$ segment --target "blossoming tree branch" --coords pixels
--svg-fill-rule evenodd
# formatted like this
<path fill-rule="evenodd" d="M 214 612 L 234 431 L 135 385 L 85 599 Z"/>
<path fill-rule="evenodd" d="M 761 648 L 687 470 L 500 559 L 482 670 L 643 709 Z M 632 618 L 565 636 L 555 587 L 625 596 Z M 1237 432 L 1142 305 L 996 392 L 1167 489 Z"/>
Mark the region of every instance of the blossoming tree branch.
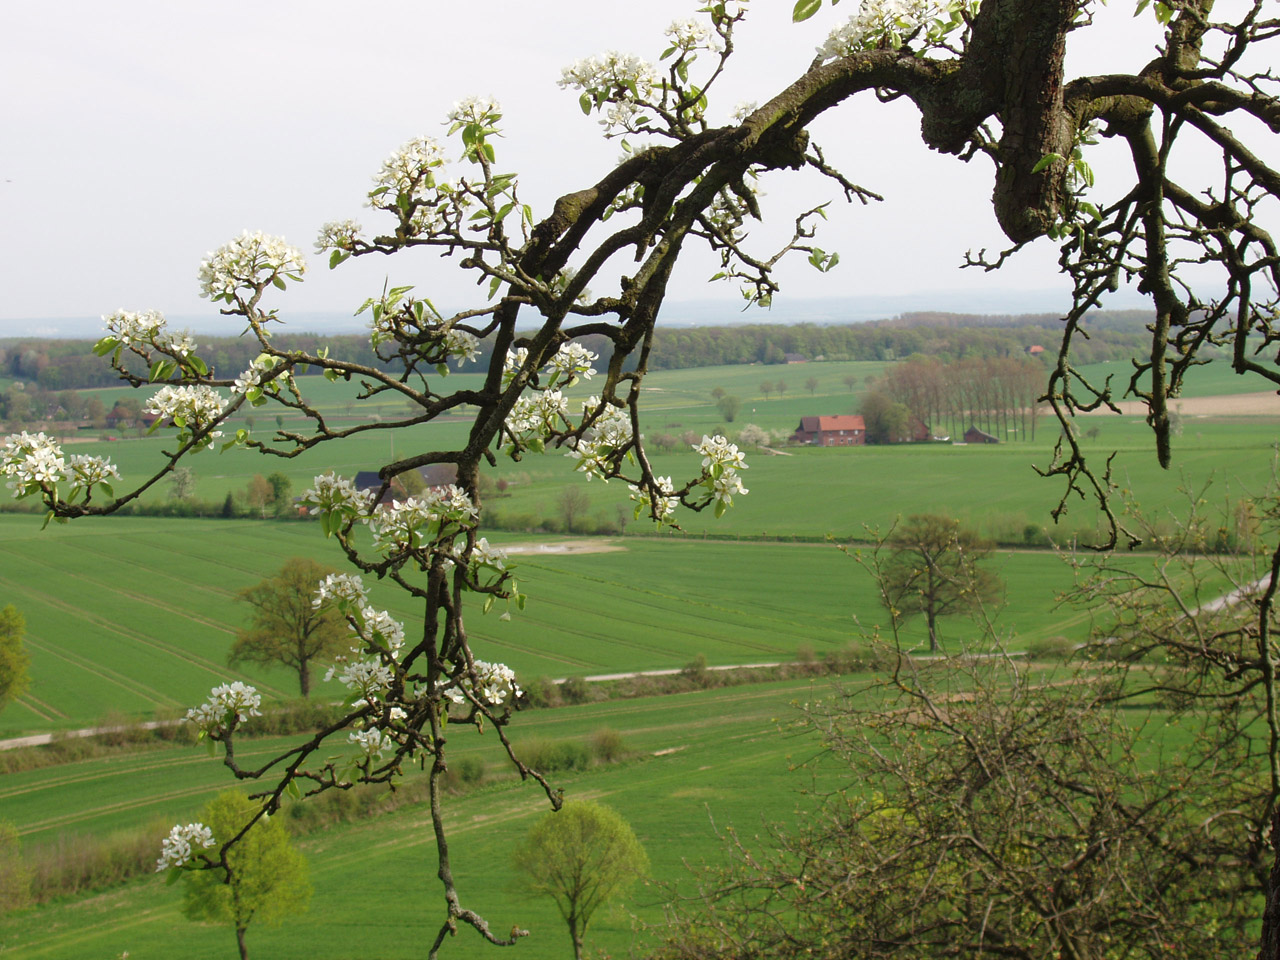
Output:
<path fill-rule="evenodd" d="M 535 779 L 557 807 L 559 793 L 512 752 L 504 731 L 519 693 L 510 669 L 473 657 L 463 609 L 524 602 L 508 560 L 481 535 L 480 471 L 498 458 L 557 451 L 585 478 L 629 483 L 638 514 L 671 525 L 682 508 L 722 512 L 744 493 L 742 453 L 720 436 L 701 440 L 699 473 L 686 479 L 656 475 L 645 453 L 638 404 L 651 341 L 673 268 L 688 243 L 706 244 L 720 261 L 715 279 L 737 283 L 749 302 L 767 305 L 778 290 L 772 268 L 794 254 L 825 272 L 839 259 L 813 242 L 826 206 L 796 213 L 790 238 L 775 249 L 756 249 L 746 226 L 760 215 L 756 184 L 776 170 L 811 170 L 851 202 L 880 199 L 830 164 L 806 130 L 814 119 L 854 97 L 907 98 L 919 109 L 923 142 L 939 152 L 994 165 L 993 210 L 1012 246 L 996 257 L 970 256 L 967 265 L 988 271 L 1045 235 L 1057 241 L 1075 296 L 1045 398 L 1065 424 L 1076 410 L 1112 405 L 1118 385 L 1090 383 L 1071 367 L 1071 346 L 1086 312 L 1122 281 L 1136 281 L 1156 305 L 1150 354 L 1136 359 L 1127 388 L 1145 400 L 1161 463 L 1172 457 L 1168 403 L 1204 344 L 1227 345 L 1236 370 L 1280 383 L 1280 372 L 1257 359 L 1249 338 L 1272 344 L 1280 255 L 1257 216 L 1280 192 L 1280 175 L 1249 142 L 1280 131 L 1276 80 L 1257 51 L 1280 32 L 1260 0 L 1226 23 L 1213 20 L 1213 0 L 1140 1 L 1167 26 L 1163 48 L 1141 73 L 1065 78 L 1064 52 L 1091 15 L 1088 0 L 869 0 L 822 42 L 815 58 L 768 102 L 727 111 L 712 105 L 732 62 L 736 30 L 749 13 L 746 0 L 715 0 L 671 27 L 655 63 L 615 51 L 568 66 L 561 81 L 626 153 L 614 168 L 539 215 L 520 199 L 520 178 L 498 154 L 501 108 L 490 100 L 465 99 L 448 114 L 445 139 L 417 136 L 387 158 L 366 197 L 376 224 L 326 223 L 315 246 L 334 269 L 348 260 L 427 247 L 475 276 L 487 300 L 446 317 L 418 287 L 392 287 L 362 304 L 382 366 L 280 348 L 273 342 L 277 295 L 307 272 L 303 254 L 280 238 L 248 231 L 211 253 L 198 270 L 202 293 L 259 343 L 260 353 L 248 371 L 211 370 L 190 338 L 170 332 L 158 311 L 116 311 L 96 349 L 131 386 L 153 392 L 145 407 L 171 441 L 153 475 L 121 493 L 116 467 L 96 456 L 68 456 L 43 434 L 17 434 L 4 441 L 2 467 L 16 496 L 39 498 L 56 521 L 111 513 L 145 493 L 188 456 L 234 446 L 285 459 L 366 432 L 397 430 L 468 410 L 472 427 L 458 449 L 413 451 L 381 466 L 382 491 L 362 494 L 348 478 L 322 474 L 302 498 L 354 571 L 317 583 L 315 604 L 335 606 L 350 625 L 352 648 L 331 673 L 350 690 L 345 715 L 295 747 L 257 766 L 244 766 L 236 754 L 236 732 L 260 710 L 257 691 L 238 682 L 220 686 L 188 715 L 238 778 L 260 782 L 256 819 L 273 813 L 286 797 L 393 781 L 410 762 L 425 757 L 445 905 L 432 956 L 463 923 L 495 945 L 514 944 L 465 906 L 454 881 L 440 807 L 452 728 L 491 728 L 523 777 Z M 294 376 L 304 368 L 360 384 L 362 399 L 397 397 L 401 418 L 338 426 L 307 401 Z M 159 870 L 227 868 L 227 852 L 244 834 L 214 837 L 202 824 L 187 824 L 164 839 Z M 1125 532 L 1109 505 L 1110 473 L 1091 466 L 1068 429 L 1048 473 L 1065 477 L 1066 493 L 1095 496 L 1119 536 Z M 1086 153 L 1097 136 L 1123 139 L 1132 155 L 1132 177 L 1115 195 L 1099 196 Z M 375 508 L 399 475 L 432 464 L 454 464 L 457 483 Z M 421 622 L 401 624 L 368 603 L 366 577 L 391 580 L 420 603 Z M 272 405 L 305 418 L 308 428 L 261 435 L 225 426 L 246 407 Z M 494 347 L 480 388 L 451 389 L 449 367 L 477 360 L 482 339 Z M 1221 157 L 1220 168 L 1199 183 L 1177 163 L 1189 140 Z M 1280 770 L 1273 763 L 1271 800 L 1256 817 L 1259 844 L 1280 798 Z M 1183 275 L 1191 264 L 1212 266 L 1217 292 L 1210 297 Z M 1265 604 L 1256 676 L 1273 683 Z M 564 391 L 582 380 L 599 386 L 597 393 L 574 407 Z M 612 352 L 599 358 L 578 341 L 589 334 L 604 338 Z M 815 15 L 822 0 L 799 0 L 796 20 Z M 348 759 L 331 760 L 334 739 L 348 742 Z"/>

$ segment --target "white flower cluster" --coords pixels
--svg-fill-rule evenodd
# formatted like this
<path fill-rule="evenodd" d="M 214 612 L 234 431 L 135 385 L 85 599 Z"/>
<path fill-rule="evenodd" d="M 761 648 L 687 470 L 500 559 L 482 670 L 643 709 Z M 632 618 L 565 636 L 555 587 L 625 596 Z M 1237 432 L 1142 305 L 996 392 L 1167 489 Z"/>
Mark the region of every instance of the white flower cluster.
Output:
<path fill-rule="evenodd" d="M 476 360 L 480 352 L 480 343 L 479 338 L 468 332 L 451 328 L 445 332 L 443 340 L 445 349 L 448 354 L 457 358 L 460 363 Z"/>
<path fill-rule="evenodd" d="M 472 682 L 470 675 L 465 671 L 445 693 L 454 704 L 465 704 L 469 702 L 466 693 L 470 693 L 479 701 L 487 706 L 499 706 L 520 696 L 522 690 L 517 686 L 514 670 L 501 663 L 489 663 L 475 659 L 474 666 L 476 679 L 479 683 L 478 689 Z"/>
<path fill-rule="evenodd" d="M 489 97 L 472 96 L 454 103 L 446 118 L 452 123 L 465 124 L 481 124 L 490 122 L 501 114 L 501 108 L 499 102 Z"/>
<path fill-rule="evenodd" d="M 91 455 L 73 455 L 67 458 L 67 466 L 73 487 L 89 487 L 96 484 L 109 484 L 111 480 L 118 480 L 120 476 L 118 470 L 108 459 Z"/>
<path fill-rule="evenodd" d="M 589 480 L 593 477 L 599 477 L 607 482 L 607 472 L 612 457 L 617 451 L 630 443 L 633 435 L 630 417 L 626 410 L 609 404 L 592 426 L 590 434 L 572 443 L 572 448 L 566 455 L 576 461 L 575 470 L 584 472 Z M 593 396 L 583 402 L 583 415 L 588 414 L 600 405 L 600 398 Z"/>
<path fill-rule="evenodd" d="M 506 420 L 506 428 L 522 443 L 535 439 L 544 439 L 553 431 L 564 426 L 568 408 L 567 400 L 559 390 L 547 390 L 528 396 L 522 396 L 514 404 Z"/>
<path fill-rule="evenodd" d="M 674 486 L 670 477 L 654 477 L 659 492 L 656 499 L 657 511 L 651 509 L 655 501 L 650 490 L 634 485 L 629 485 L 630 499 L 638 503 L 634 515 L 638 519 L 643 512 L 653 517 L 657 523 L 662 524 L 669 522 L 674 514 L 679 501 L 674 495 Z"/>
<path fill-rule="evenodd" d="M 631 129 L 639 111 L 639 103 L 650 102 L 655 88 L 660 85 L 661 79 L 652 65 L 637 56 L 610 51 L 602 56 L 582 59 L 563 69 L 559 87 L 564 88 L 573 87 L 588 93 L 597 107 L 607 103 L 604 118 L 600 121 L 607 131 Z"/>
<path fill-rule="evenodd" d="M 440 143 L 432 137 L 420 136 L 405 143 L 386 160 L 374 178 L 374 190 L 370 193 L 371 205 L 395 209 L 398 197 L 408 201 L 426 202 L 430 192 L 437 187 L 435 172 L 445 167 L 444 151 Z"/>
<path fill-rule="evenodd" d="M 51 489 L 64 480 L 70 480 L 73 491 L 99 484 L 106 485 L 110 494 L 110 480 L 119 479 L 118 469 L 105 458 L 87 455 L 76 455 L 66 457 L 57 442 L 42 432 L 34 434 L 24 431 L 6 437 L 0 451 L 0 475 L 10 478 L 7 484 L 16 499 Z"/>
<path fill-rule="evenodd" d="M 323 225 L 315 243 L 315 249 L 317 253 L 323 253 L 330 250 L 348 250 L 352 248 L 362 229 L 359 223 L 351 219 L 327 222 Z"/>
<path fill-rule="evenodd" d="M 730 443 L 722 436 L 709 437 L 704 435 L 702 442 L 693 448 L 703 456 L 702 465 L 705 478 L 703 482 L 717 503 L 717 516 L 723 512 L 723 508 L 732 505 L 732 497 L 737 494 L 744 495 L 748 493 L 736 471 L 747 468 L 745 457 L 735 444 Z"/>
<path fill-rule="evenodd" d="M 508 556 L 502 549 L 490 545 L 486 537 L 481 537 L 476 540 L 471 553 L 471 566 L 488 566 L 500 571 L 505 570 Z M 460 543 L 453 551 L 455 559 L 460 559 L 465 550 L 465 544 Z"/>
<path fill-rule="evenodd" d="M 263 398 L 263 377 L 281 363 L 281 359 L 265 353 L 255 358 L 249 369 L 240 374 L 234 381 L 231 392 L 237 395 L 244 395 L 256 406 L 266 402 Z M 267 383 L 266 390 L 277 394 L 281 382 L 291 382 L 291 374 L 286 373 Z"/>
<path fill-rule="evenodd" d="M 374 496 L 372 491 L 360 491 L 350 479 L 337 476 L 330 472 L 314 477 L 313 487 L 305 491 L 300 499 L 302 504 L 310 507 L 310 515 L 321 515 L 327 533 L 341 526 L 347 519 L 366 519 L 373 507 Z"/>
<path fill-rule="evenodd" d="M 203 824 L 197 822 L 184 825 L 178 824 L 173 827 L 168 836 L 162 840 L 160 857 L 157 861 L 156 872 L 162 872 L 174 867 L 180 867 L 191 860 L 196 848 L 207 849 L 216 845 L 211 830 Z"/>
<path fill-rule="evenodd" d="M 692 18 L 674 20 L 667 28 L 666 33 L 675 48 L 687 52 L 697 49 L 704 49 L 718 53 L 722 48 L 719 36 L 704 24 Z"/>
<path fill-rule="evenodd" d="M 350 732 L 348 739 L 350 743 L 357 744 L 367 757 L 371 759 L 379 758 L 386 752 L 395 748 L 396 742 L 377 728 Z"/>
<path fill-rule="evenodd" d="M 343 663 L 336 663 L 326 672 L 325 680 L 329 681 L 335 677 L 349 689 L 359 692 L 365 701 L 372 702 L 389 687 L 394 677 L 393 670 L 374 658 Z"/>
<path fill-rule="evenodd" d="M 743 101 L 735 105 L 731 114 L 732 118 L 739 122 L 743 122 L 758 109 L 758 105 L 756 101 Z"/>
<path fill-rule="evenodd" d="M 504 366 L 502 384 L 504 388 L 509 385 L 528 360 L 528 350 L 524 346 L 508 351 L 504 360 Z"/>
<path fill-rule="evenodd" d="M 366 605 L 360 609 L 359 619 L 362 625 L 361 636 L 369 642 L 384 647 L 393 657 L 398 655 L 404 643 L 405 636 L 403 624 L 391 617 L 387 610 L 375 610 L 372 606 Z"/>
<path fill-rule="evenodd" d="M 34 434 L 25 431 L 7 436 L 0 454 L 0 472 L 11 479 L 7 485 L 13 490 L 15 499 L 54 485 L 66 479 L 66 462 L 60 446 L 42 432 Z"/>
<path fill-rule="evenodd" d="M 228 684 L 224 684 L 212 689 L 208 701 L 187 711 L 185 719 L 194 724 L 207 736 L 221 736 L 235 723 L 242 723 L 255 716 L 261 716 L 260 710 L 261 698 L 255 688 L 238 681 Z"/>
<path fill-rule="evenodd" d="M 900 46 L 902 37 L 938 18 L 949 9 L 951 5 L 941 5 L 931 0 L 863 0 L 858 12 L 845 23 L 833 29 L 827 39 L 817 50 L 823 62 L 886 44 L 894 48 Z"/>
<path fill-rule="evenodd" d="M 305 261 L 300 251 L 286 243 L 282 238 L 265 234 L 260 231 L 247 231 L 207 255 L 207 259 L 201 262 L 198 275 L 201 286 L 201 296 L 231 302 L 237 288 L 255 289 L 258 285 L 276 281 L 282 284 L 282 277 L 299 280 L 306 269 Z"/>
<path fill-rule="evenodd" d="M 348 609 L 359 610 L 367 605 L 367 595 L 361 576 L 340 573 L 327 575 L 319 584 L 312 600 L 312 607 L 318 608 L 327 600 L 336 600 L 341 610 L 345 605 Z"/>
<path fill-rule="evenodd" d="M 161 312 L 154 310 L 131 312 L 122 308 L 110 315 L 103 317 L 108 338 L 125 347 L 139 347 L 154 346 L 184 357 L 193 352 L 196 346 L 191 337 L 166 331 L 166 320 Z"/>
<path fill-rule="evenodd" d="M 206 428 L 224 413 L 228 402 L 213 387 L 202 384 L 187 386 L 164 386 L 146 402 L 143 409 L 146 413 L 171 420 L 180 431 L 179 438 L 184 439 L 194 432 Z M 222 431 L 213 431 L 202 439 L 203 446 L 208 447 L 222 435 Z"/>
<path fill-rule="evenodd" d="M 384 549 L 417 549 L 436 536 L 449 524 L 467 524 L 475 519 L 479 512 L 465 490 L 453 484 L 428 490 L 421 495 L 397 501 L 370 517 L 368 523 L 373 533 L 375 544 Z"/>
<path fill-rule="evenodd" d="M 598 358 L 598 354 L 594 353 L 576 341 L 571 341 L 560 346 L 548 365 L 555 371 L 550 385 L 571 386 L 580 378 L 590 380 L 597 371 L 590 365 Z"/>

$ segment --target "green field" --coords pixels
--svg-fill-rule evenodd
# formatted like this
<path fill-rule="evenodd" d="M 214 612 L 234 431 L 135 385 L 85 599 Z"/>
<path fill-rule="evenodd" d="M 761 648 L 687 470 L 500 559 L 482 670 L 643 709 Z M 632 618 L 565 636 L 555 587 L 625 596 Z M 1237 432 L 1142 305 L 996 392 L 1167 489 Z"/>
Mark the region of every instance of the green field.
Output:
<path fill-rule="evenodd" d="M 28 695 L 0 714 L 0 734 L 90 726 L 115 712 L 139 717 L 170 716 L 202 701 L 211 685 L 242 678 L 275 699 L 296 695 L 296 677 L 281 669 L 227 668 L 224 663 L 236 629 L 246 622 L 246 608 L 234 598 L 237 591 L 271 574 L 291 555 L 335 563 L 338 553 L 312 523 L 112 518 L 40 529 L 32 517 L 0 516 L 0 600 L 17 604 L 27 619 L 33 683 Z M 611 552 L 561 555 L 542 549 L 512 557 L 529 604 L 504 622 L 495 611 L 468 618 L 476 656 L 508 663 L 523 676 L 568 676 L 682 667 L 701 653 L 713 665 L 791 660 L 799 649 L 838 650 L 885 621 L 869 574 L 830 545 L 621 538 Z M 996 555 L 990 566 L 1006 581 L 1008 601 L 999 621 L 1014 647 L 1059 633 L 1080 642 L 1089 628 L 1086 612 L 1055 610 L 1055 596 L 1071 584 L 1071 571 L 1050 553 Z M 412 627 L 418 613 L 398 592 L 375 583 L 373 597 Z M 942 624 L 944 639 L 960 643 L 977 629 L 962 617 Z M 907 641 L 924 642 L 923 626 L 911 622 Z M 518 546 L 521 539 L 498 537 L 496 542 Z"/>
<path fill-rule="evenodd" d="M 827 681 L 787 682 L 522 714 L 516 738 L 536 734 L 560 739 L 583 738 L 604 724 L 621 732 L 636 759 L 556 779 L 568 795 L 607 802 L 631 822 L 651 858 L 654 876 L 669 883 L 682 877 L 684 862 L 716 858 L 723 849 L 715 830 L 733 824 L 748 838 L 766 821 L 791 821 L 808 777 L 785 771 L 814 752 L 814 742 L 794 729 L 794 700 L 810 700 L 828 688 Z M 431 830 L 424 810 L 408 808 L 364 823 L 326 830 L 301 842 L 311 861 L 316 893 L 309 917 L 276 930 L 252 928 L 248 940 L 255 956 L 323 960 L 353 957 L 421 958 L 440 911 Z M 0 942 L 21 957 L 72 960 L 118 956 L 127 949 L 131 960 L 171 958 L 176 944 L 188 960 L 224 957 L 233 942 L 229 931 L 186 923 L 178 912 L 179 892 L 147 877 L 115 890 L 16 915 L 0 927 Z M 546 801 L 532 786 L 498 783 L 450 804 L 451 851 L 462 899 L 504 931 L 514 922 L 534 931 L 511 955 L 543 960 L 566 955 L 564 927 L 553 907 L 513 890 L 508 877 L 507 850 L 546 808 Z M 150 822 L 162 807 L 170 819 L 184 818 L 227 781 L 219 765 L 196 747 L 143 753 L 115 764 L 98 761 L 27 775 L 21 786 L 4 785 L 3 803 L 26 830 L 60 810 L 74 817 L 85 788 L 114 800 L 113 783 L 128 798 L 128 768 L 147 767 L 133 788 L 134 804 L 64 826 L 100 830 Z M 590 949 L 622 955 L 632 941 L 631 911 L 650 924 L 661 920 L 662 889 L 639 887 L 624 909 L 603 909 L 589 930 Z M 454 738 L 461 755 L 486 750 L 495 771 L 500 766 L 495 740 L 461 734 Z M 469 956 L 482 949 L 476 937 L 461 935 L 447 955 Z M 181 792 L 166 804 L 150 802 L 151 793 Z M 394 892 L 374 884 L 394 870 Z"/>
<path fill-rule="evenodd" d="M 527 608 L 467 616 L 475 655 L 511 664 L 522 677 L 562 677 L 680 667 L 702 654 L 711 665 L 770 662 L 838 650 L 886 623 L 868 573 L 830 544 L 704 539 L 702 533 L 739 537 L 862 537 L 914 512 L 948 513 L 1005 542 L 1040 542 L 1062 485 L 1036 478 L 1030 464 L 1048 465 L 1055 430 L 1042 418 L 1038 440 L 987 447 L 932 445 L 749 452 L 748 495 L 719 522 L 704 514 L 681 517 L 686 534 L 646 536 L 648 525 L 628 519 L 625 537 L 603 538 L 588 554 L 556 550 L 557 537 L 485 531 L 497 545 L 529 548 L 513 557 Z M 178 716 L 226 679 L 245 679 L 276 701 L 296 694 L 296 677 L 281 669 L 226 668 L 226 654 L 247 613 L 234 597 L 296 555 L 340 565 L 340 554 L 313 522 L 108 518 L 40 529 L 39 517 L 0 517 L 0 605 L 12 602 L 26 615 L 33 682 L 29 694 L 0 713 L 0 737 L 82 727 L 108 720 Z M 604 799 L 632 821 L 664 882 L 682 876 L 682 860 L 714 859 L 723 848 L 712 826 L 733 822 L 748 836 L 766 819 L 792 818 L 803 779 L 786 771 L 816 747 L 794 730 L 792 701 L 826 695 L 827 681 L 802 681 L 533 712 L 518 717 L 512 735 L 583 739 L 605 724 L 622 732 L 637 758 L 558 779 L 574 795 Z M 411 808 L 306 838 L 318 892 L 308 921 L 249 933 L 254 955 L 280 958 L 421 957 L 436 928 L 439 904 L 428 815 Z M 0 812 L 35 845 L 192 818 L 202 802 L 229 782 L 225 769 L 197 748 L 139 750 L 2 778 Z M 740 366 L 658 373 L 645 380 L 647 435 L 739 429 L 746 423 L 790 432 L 805 415 L 850 412 L 883 363 L 813 363 L 794 367 Z M 1197 420 L 1175 439 L 1173 471 L 1159 470 L 1141 417 L 1090 420 L 1099 433 L 1085 442 L 1100 457 L 1116 449 L 1115 477 L 1153 516 L 1184 515 L 1187 489 L 1230 517 L 1230 500 L 1263 492 L 1270 482 L 1276 425 L 1267 419 Z M 228 931 L 189 925 L 177 913 L 178 893 L 149 878 L 100 894 L 24 912 L 0 924 L 0 951 L 31 958 L 153 958 L 226 956 L 233 942 Z M 565 956 L 568 943 L 554 909 L 513 892 L 505 876 L 507 851 L 545 806 L 534 790 L 499 781 L 449 806 L 462 897 L 504 931 L 513 921 L 536 932 L 510 954 L 538 959 Z M 367 434 L 284 461 L 238 452 L 194 457 L 199 497 L 217 502 L 258 473 L 286 472 L 298 494 L 324 469 L 350 475 L 400 454 L 462 445 L 468 424 L 461 419 L 389 433 Z M 1003 552 L 990 561 L 1006 587 L 996 629 L 1012 650 L 1052 636 L 1084 641 L 1093 611 L 1058 605 L 1073 572 L 1049 551 Z M 567 485 L 585 485 L 596 524 L 631 516 L 625 484 L 586 483 L 554 452 L 515 463 L 501 456 L 492 476 L 507 488 L 485 505 L 505 521 L 552 518 Z M 353 385 L 306 378 L 307 397 L 340 426 L 375 411 L 384 421 L 404 415 L 401 402 L 356 403 Z M 77 444 L 76 452 L 109 452 L 129 481 L 146 476 L 168 444 L 162 437 Z M 590 949 L 618 957 L 631 949 L 633 921 L 621 908 L 596 918 Z M 373 600 L 413 629 L 421 615 L 401 593 L 374 583 Z M 493 737 L 458 736 L 456 756 L 482 756 L 493 774 L 504 769 Z M 1060 542 L 1096 528 L 1096 509 L 1076 501 L 1064 524 L 1048 533 Z M 680 448 L 651 457 L 658 473 L 691 476 L 699 458 Z M 660 922 L 663 890 L 648 887 L 626 904 L 643 922 Z M 940 624 L 947 650 L 969 645 L 982 631 L 960 616 Z M 1235 382 L 1218 367 L 1197 374 L 1187 395 L 1227 393 Z M 737 422 L 726 426 L 709 396 L 717 385 L 744 401 Z M 275 411 L 253 410 L 259 435 L 275 429 Z M 923 623 L 910 622 L 903 637 L 909 647 L 925 643 Z M 246 742 L 244 756 L 266 756 L 280 741 Z M 760 385 L 782 379 L 789 389 L 766 399 Z M 480 950 L 473 938 L 452 946 L 455 957 Z M 1211 581 L 1200 601 L 1221 595 L 1225 581 Z M 389 895 L 377 884 L 393 874 L 397 891 Z M 316 696 L 336 699 L 339 690 L 320 684 Z"/>

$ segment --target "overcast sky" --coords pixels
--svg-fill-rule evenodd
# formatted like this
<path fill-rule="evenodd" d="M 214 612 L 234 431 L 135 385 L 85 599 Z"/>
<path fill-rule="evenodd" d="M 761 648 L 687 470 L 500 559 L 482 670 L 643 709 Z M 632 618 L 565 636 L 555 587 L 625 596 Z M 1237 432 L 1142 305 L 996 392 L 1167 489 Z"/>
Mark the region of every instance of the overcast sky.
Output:
<path fill-rule="evenodd" d="M 561 68 L 576 58 L 615 47 L 657 60 L 666 24 L 696 8 L 688 2 L 475 0 L 464 7 L 420 0 L 179 3 L 167 0 L 8 4 L 0 11 L 0 72 L 6 93 L 0 109 L 0 336 L 37 332 L 31 318 L 95 317 L 118 308 L 154 308 L 216 330 L 215 311 L 197 295 L 196 269 L 205 253 L 246 228 L 281 235 L 309 254 L 321 223 L 347 217 L 376 222 L 362 203 L 372 175 L 391 151 L 417 133 L 443 136 L 442 120 L 453 102 L 469 94 L 494 95 L 505 108 L 506 137 L 499 145 L 498 168 L 520 172 L 522 197 L 542 216 L 559 194 L 594 183 L 620 153 L 578 109 L 576 94 L 556 88 Z M 991 164 L 934 155 L 919 144 L 916 112 L 906 103 L 886 107 L 867 95 L 863 104 L 843 107 L 814 127 L 815 139 L 852 179 L 887 196 L 871 209 L 838 203 L 819 243 L 842 254 L 842 264 L 825 277 L 802 265 L 784 271 L 784 298 L 894 296 L 951 293 L 952 310 L 969 310 L 974 291 L 991 286 L 1064 297 L 1051 243 L 1044 242 L 996 279 L 957 269 L 965 250 L 1003 245 L 990 210 Z M 739 36 L 740 61 L 712 102 L 713 119 L 725 118 L 740 100 L 765 100 L 801 72 L 832 25 L 853 12 L 852 0 L 802 25 L 789 24 L 790 2 L 759 0 Z M 306 282 L 271 301 L 283 312 L 351 311 L 385 281 L 413 284 L 443 305 L 464 306 L 478 293 L 452 263 L 421 258 L 351 262 L 332 274 L 314 255 Z M 1075 55 L 1070 73 L 1134 71 L 1149 59 L 1159 32 L 1150 14 L 1133 21 L 1131 0 L 1116 0 L 1098 13 L 1104 27 Z M 764 181 L 766 219 L 785 227 L 798 210 L 838 196 L 833 183 L 783 173 Z M 673 281 L 672 299 L 736 301 L 736 289 L 705 283 L 713 267 L 691 259 Z"/>

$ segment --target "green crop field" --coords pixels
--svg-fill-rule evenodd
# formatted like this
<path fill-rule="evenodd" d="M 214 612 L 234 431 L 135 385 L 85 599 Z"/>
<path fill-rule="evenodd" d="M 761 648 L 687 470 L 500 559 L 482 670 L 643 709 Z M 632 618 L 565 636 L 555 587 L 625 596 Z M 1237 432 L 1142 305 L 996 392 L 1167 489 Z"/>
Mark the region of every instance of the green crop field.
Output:
<path fill-rule="evenodd" d="M 271 574 L 291 555 L 336 563 L 339 554 L 312 523 L 115 518 L 85 521 L 41 530 L 32 517 L 0 516 L 0 600 L 17 604 L 27 619 L 33 683 L 28 695 L 0 714 L 0 734 L 90 726 L 112 713 L 166 717 L 202 701 L 211 686 L 233 678 L 252 682 L 274 699 L 296 694 L 296 677 L 281 669 L 225 667 L 226 653 L 247 612 L 235 593 Z M 622 538 L 606 553 L 557 553 L 551 543 L 512 556 L 529 604 L 504 622 L 498 608 L 468 620 L 477 656 L 509 663 L 522 676 L 568 676 L 682 667 L 701 653 L 714 665 L 792 660 L 799 649 L 838 650 L 885 620 L 868 573 L 830 545 Z M 1051 553 L 998 554 L 990 564 L 1006 581 L 1008 602 L 998 621 L 1015 648 L 1048 635 L 1084 640 L 1089 622 L 1082 611 L 1056 609 L 1055 596 L 1071 584 L 1071 571 Z M 412 627 L 418 613 L 398 592 L 374 583 L 373 597 Z M 977 629 L 961 617 L 942 625 L 944 639 L 960 644 Z M 923 642 L 923 627 L 913 621 L 906 630 L 908 643 Z M 521 538 L 496 536 L 496 542 L 520 547 Z"/>
<path fill-rule="evenodd" d="M 715 831 L 733 824 L 748 838 L 766 821 L 791 821 L 808 777 L 786 770 L 814 753 L 815 741 L 793 729 L 795 700 L 810 700 L 830 689 L 826 680 L 789 682 L 534 712 L 521 717 L 518 735 L 580 740 L 604 724 L 620 732 L 638 758 L 554 779 L 570 798 L 590 798 L 613 805 L 632 824 L 651 858 L 653 875 L 667 883 L 681 878 L 685 861 L 718 860 L 724 848 Z M 311 861 L 316 896 L 308 917 L 278 930 L 251 928 L 249 942 L 255 955 L 279 958 L 420 957 L 437 924 L 439 898 L 430 825 L 422 809 L 407 808 L 364 823 L 328 829 L 301 842 Z M 0 934 L 6 949 L 31 960 L 115 957 L 128 950 L 130 960 L 172 957 L 177 946 L 188 960 L 225 956 L 232 935 L 221 928 L 190 925 L 179 914 L 180 892 L 148 877 L 107 893 L 50 905 L 9 919 Z M 552 906 L 514 890 L 509 880 L 508 851 L 546 807 L 546 800 L 530 785 L 498 783 L 450 803 L 451 856 L 464 903 L 482 912 L 502 931 L 514 922 L 534 931 L 516 955 L 539 960 L 565 955 L 564 926 Z M 139 769 L 132 806 L 74 824 L 99 831 L 154 820 L 153 793 L 182 792 L 164 808 L 171 818 L 185 817 L 228 780 L 200 748 L 124 757 L 116 767 Z M 67 812 L 73 818 L 83 785 L 116 802 L 110 783 L 120 780 L 121 805 L 127 805 L 129 777 L 97 761 L 29 775 L 21 787 L 5 787 L 4 801 L 22 827 Z M 630 945 L 633 926 L 626 910 L 605 908 L 591 926 L 591 949 L 619 955 Z M 640 887 L 625 906 L 650 924 L 661 920 L 662 889 Z M 486 750 L 494 771 L 502 765 L 492 740 L 461 734 L 454 738 L 460 755 Z M 480 945 L 464 933 L 451 952 L 466 957 Z M 394 892 L 376 884 L 374 877 L 396 875 Z"/>

